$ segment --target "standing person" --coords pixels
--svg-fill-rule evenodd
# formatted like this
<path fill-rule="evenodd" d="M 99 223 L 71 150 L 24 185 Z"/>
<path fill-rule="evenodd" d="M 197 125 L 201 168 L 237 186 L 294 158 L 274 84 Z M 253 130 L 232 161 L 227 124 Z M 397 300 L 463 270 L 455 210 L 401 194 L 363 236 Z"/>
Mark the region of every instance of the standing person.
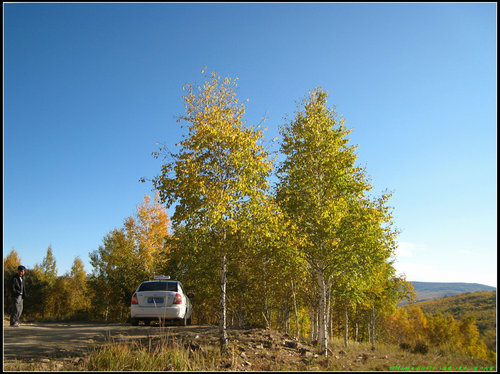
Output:
<path fill-rule="evenodd" d="M 23 308 L 23 300 L 26 294 L 23 276 L 24 276 L 26 268 L 21 265 L 18 268 L 17 273 L 13 277 L 11 281 L 11 290 L 13 302 L 10 320 L 10 326 L 15 327 L 19 327 L 19 319 L 21 315 Z"/>

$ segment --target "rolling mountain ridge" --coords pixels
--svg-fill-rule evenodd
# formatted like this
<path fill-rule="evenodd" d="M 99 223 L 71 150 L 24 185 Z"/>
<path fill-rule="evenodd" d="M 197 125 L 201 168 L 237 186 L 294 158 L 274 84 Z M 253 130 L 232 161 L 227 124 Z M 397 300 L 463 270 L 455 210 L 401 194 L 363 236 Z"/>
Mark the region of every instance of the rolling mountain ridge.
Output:
<path fill-rule="evenodd" d="M 431 282 L 424 282 L 410 281 L 416 292 L 415 302 L 421 302 L 438 298 L 471 292 L 488 291 L 496 291 L 495 287 L 485 285 L 476 283 L 453 283 Z"/>

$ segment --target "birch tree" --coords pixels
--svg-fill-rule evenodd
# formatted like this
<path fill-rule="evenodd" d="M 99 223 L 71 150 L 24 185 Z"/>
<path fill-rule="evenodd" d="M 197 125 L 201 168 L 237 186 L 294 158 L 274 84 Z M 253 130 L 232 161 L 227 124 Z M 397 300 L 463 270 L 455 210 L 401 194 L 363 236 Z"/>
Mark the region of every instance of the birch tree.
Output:
<path fill-rule="evenodd" d="M 258 127 L 248 127 L 243 120 L 245 108 L 236 96 L 237 79 L 223 78 L 213 72 L 206 78 L 204 84 L 198 87 L 188 84 L 184 87 L 187 93 L 183 96 L 185 105 L 185 114 L 179 117 L 179 122 L 188 123 L 188 133 L 179 144 L 181 150 L 176 154 L 167 151 L 167 162 L 162 166 L 161 174 L 153 179 L 153 185 L 159 191 L 161 199 L 169 206 L 176 203 L 175 212 L 172 217 L 173 227 L 180 226 L 203 237 L 198 247 L 200 254 L 217 258 L 220 270 L 219 295 L 219 319 L 221 351 L 227 351 L 226 311 L 227 265 L 242 248 L 242 239 L 253 231 L 252 223 L 266 208 L 264 201 L 265 192 L 268 188 L 267 178 L 271 170 L 271 162 L 262 143 L 263 133 Z M 166 150 L 162 147 L 159 152 L 155 153 L 157 157 Z"/>
<path fill-rule="evenodd" d="M 348 136 L 351 131 L 344 126 L 345 120 L 335 112 L 335 108 L 329 108 L 326 104 L 327 94 L 322 88 L 315 88 L 302 103 L 303 109 L 297 112 L 294 120 L 280 128 L 283 139 L 280 151 L 286 156 L 278 171 L 278 200 L 286 216 L 296 225 L 301 244 L 300 248 L 319 289 L 319 341 L 328 357 L 328 335 L 327 320 L 329 290 L 335 282 L 352 274 L 359 275 L 372 259 L 372 255 L 383 249 L 381 245 L 373 246 L 373 240 L 377 241 L 381 239 L 373 228 L 381 224 L 381 220 L 375 219 L 376 211 L 370 204 L 366 194 L 372 188 L 366 177 L 366 170 L 355 165 L 357 157 L 355 146 L 349 144 Z"/>

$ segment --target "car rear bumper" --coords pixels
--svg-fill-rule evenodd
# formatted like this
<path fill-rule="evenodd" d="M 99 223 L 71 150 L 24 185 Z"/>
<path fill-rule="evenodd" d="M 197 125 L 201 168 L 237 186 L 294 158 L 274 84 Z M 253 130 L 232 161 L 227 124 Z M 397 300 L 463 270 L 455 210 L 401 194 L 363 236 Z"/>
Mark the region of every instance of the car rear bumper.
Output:
<path fill-rule="evenodd" d="M 183 319 L 186 311 L 184 307 L 180 306 L 166 307 L 143 307 L 131 305 L 131 318 L 138 319 L 144 318 L 145 319 Z"/>

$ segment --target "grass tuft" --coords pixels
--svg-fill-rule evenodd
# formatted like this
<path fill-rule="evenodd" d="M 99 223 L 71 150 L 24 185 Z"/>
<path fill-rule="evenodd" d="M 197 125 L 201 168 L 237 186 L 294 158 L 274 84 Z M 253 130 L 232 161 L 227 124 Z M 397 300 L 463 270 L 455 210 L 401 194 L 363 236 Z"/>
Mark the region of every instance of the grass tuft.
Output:
<path fill-rule="evenodd" d="M 190 345 L 183 342 L 167 336 L 163 336 L 153 341 L 149 338 L 147 342 L 139 341 L 135 341 L 131 343 L 124 343 L 108 342 L 91 353 L 85 366 L 85 370 L 94 371 L 191 371 L 213 369 L 218 369 L 217 365 L 221 360 L 221 356 L 218 350 L 214 347 L 207 346 L 202 348 L 195 345 Z"/>

